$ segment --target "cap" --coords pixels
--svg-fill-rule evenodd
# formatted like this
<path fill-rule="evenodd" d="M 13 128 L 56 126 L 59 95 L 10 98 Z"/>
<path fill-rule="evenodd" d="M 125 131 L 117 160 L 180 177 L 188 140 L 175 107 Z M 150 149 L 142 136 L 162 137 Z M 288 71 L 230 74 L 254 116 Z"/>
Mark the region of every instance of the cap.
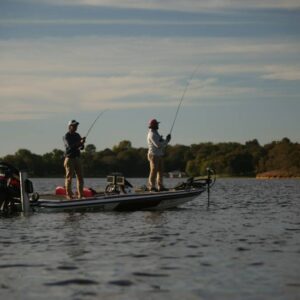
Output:
<path fill-rule="evenodd" d="M 159 122 L 155 119 L 151 119 L 149 122 L 149 128 L 157 126 L 160 122 Z"/>
<path fill-rule="evenodd" d="M 79 125 L 79 121 L 78 123 L 76 120 L 72 120 L 68 122 L 68 126 L 72 126 Z"/>

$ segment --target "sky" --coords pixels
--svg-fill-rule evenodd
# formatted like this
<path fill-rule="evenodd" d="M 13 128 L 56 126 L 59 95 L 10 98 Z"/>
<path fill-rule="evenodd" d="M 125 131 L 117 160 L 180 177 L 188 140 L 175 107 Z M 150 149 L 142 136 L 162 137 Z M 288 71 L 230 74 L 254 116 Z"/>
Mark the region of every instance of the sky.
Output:
<path fill-rule="evenodd" d="M 171 145 L 182 144 L 187 145 L 205 142 L 245 142 L 256 138 L 262 145 L 287 137 L 294 142 L 300 142 L 299 128 L 300 100 L 300 0 L 184 0 L 0 0 L 0 157 L 24 148 L 38 154 L 50 152 L 54 149 L 63 149 L 62 136 L 66 133 L 68 121 L 74 119 L 80 122 L 78 131 L 83 137 L 99 113 L 105 110 L 88 136 L 87 143 L 95 145 L 100 150 L 113 147 L 123 140 L 130 140 L 134 147 L 146 147 L 147 121 L 156 117 L 160 122 L 160 133 L 166 136 L 170 131 L 178 106 L 187 87 L 172 133 Z"/>

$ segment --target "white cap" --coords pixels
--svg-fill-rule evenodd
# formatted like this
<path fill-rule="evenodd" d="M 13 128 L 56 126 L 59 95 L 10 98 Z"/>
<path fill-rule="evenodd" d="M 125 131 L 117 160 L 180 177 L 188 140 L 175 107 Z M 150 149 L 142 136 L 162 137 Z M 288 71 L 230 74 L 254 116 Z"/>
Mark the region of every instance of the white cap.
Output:
<path fill-rule="evenodd" d="M 80 123 L 76 121 L 76 120 L 72 120 L 68 122 L 68 126 L 80 125 L 78 124 Z"/>

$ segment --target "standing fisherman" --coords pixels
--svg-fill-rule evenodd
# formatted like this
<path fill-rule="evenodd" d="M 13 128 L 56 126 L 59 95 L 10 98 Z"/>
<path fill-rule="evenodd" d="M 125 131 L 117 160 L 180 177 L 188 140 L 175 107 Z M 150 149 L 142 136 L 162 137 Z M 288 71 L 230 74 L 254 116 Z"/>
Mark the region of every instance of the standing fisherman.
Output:
<path fill-rule="evenodd" d="M 84 181 L 83 183 L 82 169 L 80 159 L 80 151 L 84 149 L 85 137 L 81 138 L 81 136 L 76 132 L 79 124 L 76 120 L 73 120 L 68 122 L 68 132 L 64 135 L 63 139 L 65 146 L 65 157 L 64 164 L 66 175 L 65 182 L 67 199 L 73 199 L 72 186 L 72 179 L 75 172 L 77 179 L 77 186 L 78 198 L 83 198 L 83 187 Z"/>
<path fill-rule="evenodd" d="M 163 157 L 165 148 L 171 139 L 171 134 L 167 135 L 165 141 L 159 133 L 158 134 L 159 123 L 156 119 L 152 119 L 149 123 L 149 130 L 147 138 L 148 148 L 148 159 L 150 164 L 149 185 L 149 191 L 161 191 L 166 190 L 163 184 Z M 155 187 L 155 180 L 157 184 L 157 190 Z"/>

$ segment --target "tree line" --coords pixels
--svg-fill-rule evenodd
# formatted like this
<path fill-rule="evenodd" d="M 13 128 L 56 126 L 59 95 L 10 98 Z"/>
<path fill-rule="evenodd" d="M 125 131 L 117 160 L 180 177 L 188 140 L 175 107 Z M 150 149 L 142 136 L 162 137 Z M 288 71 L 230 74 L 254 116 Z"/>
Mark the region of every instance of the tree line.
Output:
<path fill-rule="evenodd" d="M 212 167 L 220 176 L 248 176 L 253 177 L 260 173 L 272 171 L 280 172 L 295 177 L 300 177 L 300 144 L 291 142 L 288 138 L 284 138 L 280 141 L 275 141 L 265 145 L 260 145 L 256 139 L 248 141 L 244 144 L 235 142 L 213 143 L 209 142 L 205 143 L 193 144 L 189 146 L 181 145 L 171 145 L 167 146 L 165 158 L 165 171 L 179 171 L 184 172 L 189 176 L 194 176 L 205 175 L 207 167 Z M 147 148 L 134 148 L 129 140 L 124 140 L 111 149 L 107 148 L 103 150 L 97 151 L 96 147 L 92 144 L 87 144 L 81 156 L 83 168 L 85 177 L 104 177 L 113 172 L 119 172 L 128 177 L 147 177 L 149 170 L 147 158 Z M 64 176 L 64 169 L 63 165 L 64 153 L 61 149 L 56 149 L 42 155 L 35 154 L 26 149 L 19 149 L 15 154 L 3 156 L 0 160 L 11 164 L 20 169 L 27 169 L 31 177 L 59 177 Z"/>

